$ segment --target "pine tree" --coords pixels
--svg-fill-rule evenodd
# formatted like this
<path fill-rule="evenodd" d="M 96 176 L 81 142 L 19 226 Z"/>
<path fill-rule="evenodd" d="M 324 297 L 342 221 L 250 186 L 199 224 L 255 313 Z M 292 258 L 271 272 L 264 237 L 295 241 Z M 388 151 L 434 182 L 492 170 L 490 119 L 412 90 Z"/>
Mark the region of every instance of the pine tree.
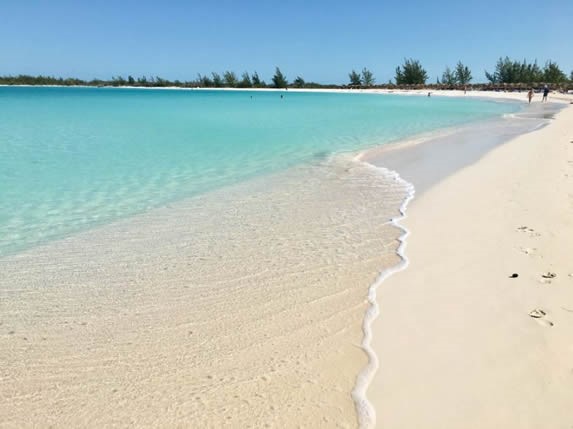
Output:
<path fill-rule="evenodd" d="M 462 62 L 458 60 L 454 73 L 456 82 L 459 84 L 464 85 L 468 84 L 472 79 L 472 75 L 470 69 L 466 66 L 464 66 Z"/>
<path fill-rule="evenodd" d="M 288 86 L 288 82 L 286 76 L 282 74 L 282 73 L 278 67 L 276 67 L 275 73 L 272 79 L 273 85 L 276 88 L 285 88 Z"/>
<path fill-rule="evenodd" d="M 265 86 L 264 82 L 261 81 L 257 72 L 255 71 L 252 76 L 252 81 L 253 87 L 258 88 L 263 87 Z"/>
<path fill-rule="evenodd" d="M 232 87 L 230 88 L 236 87 L 238 83 L 237 78 L 234 72 L 230 71 L 226 71 L 223 75 L 224 82 L 226 87 Z"/>
<path fill-rule="evenodd" d="M 396 69 L 396 73 L 395 80 L 398 85 L 403 84 L 425 84 L 428 77 L 426 72 L 418 60 L 409 59 L 405 59 L 404 64 L 400 67 L 399 65 Z"/>
<path fill-rule="evenodd" d="M 445 70 L 442 75 L 441 83 L 444 84 L 449 85 L 453 85 L 456 83 L 456 79 L 455 75 L 448 66 Z"/>
<path fill-rule="evenodd" d="M 207 87 L 205 88 L 213 87 L 214 85 L 213 81 L 207 75 L 203 76 L 200 74 L 198 74 L 197 79 L 198 85 L 202 87 Z"/>
<path fill-rule="evenodd" d="M 305 84 L 305 82 L 303 78 L 299 76 L 297 76 L 297 77 L 293 82 L 293 86 L 297 88 L 304 88 Z"/>
<path fill-rule="evenodd" d="M 548 83 L 560 83 L 564 82 L 568 79 L 565 74 L 559 67 L 556 63 L 549 60 L 545 65 L 543 72 L 544 81 Z"/>
<path fill-rule="evenodd" d="M 253 86 L 253 84 L 250 77 L 248 72 L 244 72 L 242 75 L 240 82 L 238 84 L 239 87 L 244 88 L 249 88 Z"/>
<path fill-rule="evenodd" d="M 212 72 L 212 78 L 213 86 L 216 87 L 223 87 L 223 80 L 221 76 L 217 73 L 216 72 Z"/>
<path fill-rule="evenodd" d="M 363 68 L 362 73 L 362 77 L 361 81 L 364 86 L 371 86 L 375 83 L 375 79 L 372 72 L 367 69 L 368 68 Z"/>
<path fill-rule="evenodd" d="M 359 73 L 358 73 L 354 70 L 352 70 L 349 74 L 350 85 L 355 86 L 361 86 L 361 77 Z"/>

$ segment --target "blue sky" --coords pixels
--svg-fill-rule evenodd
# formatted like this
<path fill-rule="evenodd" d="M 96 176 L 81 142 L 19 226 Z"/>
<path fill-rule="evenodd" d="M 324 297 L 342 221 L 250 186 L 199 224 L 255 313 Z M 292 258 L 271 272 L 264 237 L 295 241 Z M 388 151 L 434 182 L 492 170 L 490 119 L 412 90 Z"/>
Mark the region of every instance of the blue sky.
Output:
<path fill-rule="evenodd" d="M 186 80 L 214 71 L 232 70 L 238 73 L 257 70 L 262 78 L 268 81 L 278 65 L 290 81 L 300 74 L 305 80 L 326 83 L 346 83 L 349 70 L 367 67 L 373 71 L 377 82 L 386 82 L 393 77 L 395 68 L 406 56 L 419 59 L 428 72 L 432 82 L 448 66 L 461 60 L 472 69 L 475 82 L 485 81 L 484 69 L 491 70 L 499 56 L 537 60 L 541 65 L 548 59 L 556 60 L 568 75 L 573 69 L 573 49 L 571 24 L 573 17 L 573 0 L 434 0 L 322 1 L 226 0 L 102 1 L 58 0 L 34 1 L 0 0 L 0 74 L 44 74 L 85 78 L 107 78 L 118 75 L 158 75 L 164 78 Z"/>

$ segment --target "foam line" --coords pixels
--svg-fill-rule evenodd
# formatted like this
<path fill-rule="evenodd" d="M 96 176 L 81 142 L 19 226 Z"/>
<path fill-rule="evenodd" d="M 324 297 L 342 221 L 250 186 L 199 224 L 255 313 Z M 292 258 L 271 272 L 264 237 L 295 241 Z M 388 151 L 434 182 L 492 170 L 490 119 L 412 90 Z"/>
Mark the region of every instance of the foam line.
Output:
<path fill-rule="evenodd" d="M 398 239 L 400 243 L 397 250 L 397 254 L 401 259 L 400 263 L 381 272 L 377 278 L 368 290 L 368 298 L 369 305 L 364 318 L 362 326 L 364 335 L 361 346 L 368 356 L 368 363 L 361 371 L 358 375 L 355 386 L 352 392 L 352 397 L 355 404 L 359 422 L 360 429 L 369 429 L 375 427 L 376 421 L 376 414 L 372 404 L 367 400 L 366 392 L 379 366 L 379 361 L 377 356 L 371 346 L 372 332 L 371 325 L 380 313 L 377 301 L 377 290 L 384 280 L 391 275 L 404 269 L 409 265 L 409 261 L 404 252 L 406 247 L 406 239 L 410 233 L 408 229 L 402 226 L 399 222 L 406 218 L 406 209 L 409 203 L 414 197 L 415 193 L 415 189 L 413 185 L 400 177 L 397 172 L 362 161 L 366 164 L 382 171 L 383 174 L 393 179 L 402 183 L 406 186 L 407 194 L 402 204 L 399 209 L 400 215 L 391 219 L 390 223 L 403 231 L 403 233 Z"/>

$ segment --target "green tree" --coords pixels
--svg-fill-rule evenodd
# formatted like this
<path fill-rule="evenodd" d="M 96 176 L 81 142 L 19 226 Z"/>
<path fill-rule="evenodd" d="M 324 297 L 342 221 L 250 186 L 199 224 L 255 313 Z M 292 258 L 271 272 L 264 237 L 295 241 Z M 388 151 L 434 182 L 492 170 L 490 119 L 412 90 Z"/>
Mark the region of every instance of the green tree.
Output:
<path fill-rule="evenodd" d="M 252 76 L 252 81 L 253 87 L 258 88 L 264 87 L 266 86 L 265 82 L 261 80 L 257 72 L 255 71 Z"/>
<path fill-rule="evenodd" d="M 156 76 L 155 81 L 155 86 L 161 87 L 172 86 L 172 84 L 169 80 L 161 78 L 162 77 Z"/>
<path fill-rule="evenodd" d="M 118 76 L 116 77 L 112 77 L 112 85 L 115 86 L 121 86 L 125 85 L 126 81 L 125 80 L 122 76 Z M 60 78 L 59 80 L 61 81 L 62 79 Z"/>
<path fill-rule="evenodd" d="M 537 62 L 529 63 L 525 60 L 521 62 L 513 60 L 506 56 L 504 59 L 500 57 L 496 64 L 495 70 L 492 74 L 486 71 L 486 77 L 490 82 L 495 84 L 506 83 L 535 83 L 544 81 L 544 76 L 543 72 L 537 64 Z"/>
<path fill-rule="evenodd" d="M 352 70 L 349 74 L 350 85 L 355 86 L 361 86 L 361 77 L 359 73 L 358 73 L 354 70 Z"/>
<path fill-rule="evenodd" d="M 396 68 L 396 74 L 395 76 L 396 84 L 425 84 L 428 77 L 427 73 L 418 60 L 414 60 L 410 58 L 411 59 L 405 59 L 403 65 Z"/>
<path fill-rule="evenodd" d="M 293 82 L 293 86 L 297 88 L 304 88 L 305 84 L 305 82 L 303 78 L 299 76 L 297 76 L 297 77 Z"/>
<path fill-rule="evenodd" d="M 470 68 L 469 70 L 469 67 L 463 65 L 462 61 L 458 61 L 454 73 L 456 82 L 459 84 L 464 85 L 468 84 L 473 79 Z"/>
<path fill-rule="evenodd" d="M 365 66 L 362 71 L 361 80 L 362 84 L 365 86 L 371 86 L 375 83 L 375 79 L 372 72 L 367 69 Z"/>
<path fill-rule="evenodd" d="M 569 79 L 572 83 L 573 81 L 573 69 L 570 74 Z"/>
<path fill-rule="evenodd" d="M 244 72 L 242 75 L 241 79 L 238 84 L 239 87 L 242 88 L 249 88 L 253 86 L 253 84 L 251 80 L 251 78 L 248 72 Z"/>
<path fill-rule="evenodd" d="M 492 84 L 503 83 L 508 80 L 513 79 L 512 72 L 513 65 L 510 59 L 506 55 L 505 59 L 499 58 L 496 64 L 494 73 L 489 73 L 486 69 L 485 73 L 486 77 Z"/>
<path fill-rule="evenodd" d="M 203 76 L 200 74 L 198 74 L 197 81 L 199 85 L 199 86 L 208 88 L 214 86 L 213 80 L 209 78 L 209 77 L 205 75 Z"/>
<path fill-rule="evenodd" d="M 226 71 L 223 75 L 224 83 L 226 87 L 230 87 L 232 88 L 237 86 L 238 82 L 237 78 L 234 72 L 230 71 Z"/>
<path fill-rule="evenodd" d="M 132 86 L 136 83 L 134 78 L 132 77 L 134 76 L 129 75 L 127 81 L 130 86 Z"/>
<path fill-rule="evenodd" d="M 556 84 L 564 82 L 568 79 L 565 74 L 559 67 L 556 63 L 549 60 L 545 65 L 543 72 L 544 81 L 548 83 L 554 83 Z"/>
<path fill-rule="evenodd" d="M 272 79 L 273 85 L 276 88 L 285 88 L 288 86 L 288 82 L 286 76 L 282 73 L 278 67 L 276 67 L 275 73 Z"/>
<path fill-rule="evenodd" d="M 543 72 L 539 66 L 538 67 L 537 61 L 528 64 L 525 59 L 519 66 L 520 71 L 519 76 L 520 80 L 517 82 L 533 83 L 542 82 L 544 78 Z"/>
<path fill-rule="evenodd" d="M 456 84 L 456 79 L 455 74 L 448 66 L 445 70 L 442 75 L 441 83 L 444 84 L 448 85 L 452 85 Z"/>
<path fill-rule="evenodd" d="M 219 87 L 223 87 L 223 80 L 221 76 L 217 73 L 216 72 L 212 72 L 212 78 L 213 86 L 218 88 Z"/>

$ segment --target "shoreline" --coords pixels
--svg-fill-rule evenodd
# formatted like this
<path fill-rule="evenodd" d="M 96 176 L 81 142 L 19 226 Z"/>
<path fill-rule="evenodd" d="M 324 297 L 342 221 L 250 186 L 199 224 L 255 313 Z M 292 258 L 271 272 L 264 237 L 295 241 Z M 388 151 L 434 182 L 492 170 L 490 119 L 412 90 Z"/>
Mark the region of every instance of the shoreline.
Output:
<path fill-rule="evenodd" d="M 527 413 L 529 420 L 521 415 L 526 407 L 517 404 L 532 402 L 525 388 L 521 393 L 518 384 L 512 389 L 514 408 L 506 407 L 503 413 L 492 403 L 489 407 L 477 406 L 479 402 L 489 403 L 487 397 L 496 397 L 498 402 L 504 403 L 503 394 L 491 394 L 493 378 L 488 372 L 492 364 L 474 367 L 475 388 L 479 395 L 459 384 L 456 377 L 429 352 L 433 347 L 432 341 L 436 336 L 443 341 L 456 341 L 457 335 L 449 335 L 431 328 L 439 323 L 443 330 L 468 323 L 464 312 L 446 318 L 448 325 L 439 322 L 446 308 L 455 303 L 443 297 L 445 293 L 456 297 L 459 283 L 464 284 L 464 274 L 468 264 L 489 267 L 494 261 L 486 249 L 479 261 L 467 260 L 476 250 L 471 239 L 476 222 L 488 231 L 488 221 L 476 217 L 464 209 L 464 205 L 475 206 L 473 191 L 458 193 L 455 201 L 449 196 L 451 188 L 469 187 L 464 176 L 473 175 L 473 187 L 481 187 L 477 177 L 503 173 L 488 166 L 494 158 L 498 165 L 511 162 L 500 158 L 520 157 L 521 144 L 529 143 L 528 151 L 541 151 L 531 146 L 535 140 L 544 139 L 544 146 L 548 148 L 555 136 L 560 136 L 560 150 L 572 152 L 567 145 L 571 137 L 562 135 L 567 128 L 567 118 L 571 118 L 573 108 L 568 106 L 556 113 L 555 119 L 544 127 L 514 136 L 503 144 L 487 151 L 482 157 L 435 182 L 412 202 L 408 208 L 408 219 L 401 225 L 412 232 L 408 242 L 409 268 L 386 280 L 378 292 L 382 314 L 373 324 L 373 350 L 387 364 L 380 367 L 368 389 L 367 397 L 376 411 L 381 427 L 434 427 L 438 428 L 475 427 L 513 427 L 519 421 L 521 427 L 536 427 L 546 425 L 550 415 L 553 416 L 550 421 L 564 425 L 569 417 L 565 412 L 558 413 L 550 406 Z M 463 366 L 464 356 L 478 357 L 485 350 L 470 346 L 471 342 L 454 352 L 451 345 L 435 352 L 442 360 L 455 362 L 454 367 Z M 457 225 L 460 230 L 468 229 L 464 219 L 472 219 L 471 227 L 463 237 L 442 238 L 444 246 L 435 247 L 437 241 L 436 222 L 441 234 Z M 472 329 L 480 332 L 482 336 L 488 334 L 499 337 L 496 321 L 481 320 L 477 309 L 476 321 L 486 327 L 473 324 Z M 505 204 L 481 207 L 481 211 L 493 210 L 497 213 L 513 209 L 516 203 L 511 197 Z M 514 310 L 512 302 L 505 297 L 498 298 L 490 285 L 490 299 L 499 300 L 498 305 Z M 470 282 L 477 286 L 475 277 L 487 282 L 489 268 L 470 274 Z M 531 365 L 527 368 L 531 373 L 529 379 L 542 378 L 544 368 Z M 514 190 L 506 188 L 497 189 L 491 187 L 478 192 L 496 195 L 504 191 L 512 194 Z M 509 358 L 519 362 L 525 351 L 517 347 L 509 353 Z M 514 230 L 510 229 L 501 234 L 503 241 L 519 241 L 514 235 Z M 431 381 L 411 374 L 417 367 L 428 368 L 424 373 Z M 531 324 L 535 319 L 526 317 L 529 309 L 523 308 L 518 311 L 524 316 L 520 323 Z M 518 210 L 519 214 L 534 210 L 535 202 L 523 195 L 529 209 Z M 565 401 L 561 385 L 552 398 L 557 403 Z M 449 389 L 457 394 L 456 399 L 450 398 L 457 406 L 442 399 Z M 571 190 L 571 184 L 558 188 L 561 200 L 568 199 L 564 193 Z M 558 157 L 544 163 L 545 171 L 553 171 Z M 573 267 L 563 264 L 563 257 L 561 263 L 562 278 L 573 271 Z M 432 296 L 430 290 L 439 289 L 441 300 L 429 299 L 428 303 L 422 301 Z M 555 346 L 559 353 L 567 353 L 563 337 Z M 425 321 L 419 324 L 408 318 L 407 314 L 421 315 Z M 552 211 L 551 216 L 563 219 L 566 215 L 566 210 Z M 542 278 L 528 279 L 533 288 L 538 288 Z M 567 179 L 570 175 L 561 167 L 553 177 L 561 175 Z M 538 228 L 551 228 L 544 221 L 538 218 Z M 528 261 L 519 261 L 521 269 L 528 272 Z M 553 321 L 542 319 L 544 328 L 553 327 Z M 460 299 L 466 311 L 471 311 L 475 307 L 467 307 L 467 300 Z M 511 172 L 526 173 L 517 164 Z M 500 232 L 494 225 L 497 235 L 490 239 L 498 241 Z M 573 299 L 572 293 L 560 291 L 569 299 Z M 471 397 L 475 406 L 462 402 Z M 411 413 L 412 409 L 419 410 L 422 406 L 423 414 Z M 528 379 L 527 374 L 521 374 L 520 382 Z M 552 186 L 538 181 L 537 187 Z M 446 256 L 440 253 L 442 247 L 448 250 Z M 378 158 L 384 166 L 384 153 Z M 529 249 L 517 253 L 529 253 Z M 401 333 L 395 333 L 399 325 Z M 416 356 L 421 362 L 414 363 Z M 432 325 L 429 318 L 436 320 Z M 552 307 L 559 307 L 554 301 Z M 429 390 L 422 387 L 429 384 Z M 509 252 L 514 251 L 509 244 Z M 527 347 L 540 347 L 532 344 Z M 467 213 L 463 217 L 459 212 Z"/>
<path fill-rule="evenodd" d="M 531 111 L 531 107 L 523 103 L 523 108 L 516 113 L 449 128 L 445 128 L 415 136 L 386 145 L 379 146 L 362 151 L 355 157 L 357 161 L 364 162 L 377 168 L 388 169 L 396 175 L 397 180 L 406 182 L 410 189 L 400 210 L 401 215 L 391 221 L 404 232 L 399 239 L 400 245 L 396 251 L 401 259 L 400 263 L 381 272 L 379 278 L 369 287 L 368 298 L 370 306 L 365 316 L 363 328 L 364 334 L 363 348 L 369 357 L 369 364 L 359 373 L 353 395 L 357 408 L 361 428 L 375 427 L 376 411 L 367 394 L 371 382 L 375 378 L 381 356 L 372 348 L 371 343 L 376 334 L 373 330 L 373 326 L 380 315 L 378 296 L 383 300 L 383 287 L 389 277 L 406 269 L 410 262 L 406 253 L 407 239 L 412 232 L 403 223 L 407 216 L 407 210 L 412 201 L 435 186 L 441 181 L 467 166 L 477 162 L 491 150 L 510 141 L 513 135 L 521 136 L 547 125 L 548 121 L 542 119 L 548 115 L 552 116 L 559 111 L 556 105 L 543 105 L 545 111 L 538 108 Z M 431 163 L 444 155 L 454 158 L 458 151 L 458 159 L 449 161 L 449 165 L 438 164 L 439 175 L 431 175 L 423 166 L 421 159 L 426 158 Z M 485 126 L 495 128 L 487 137 L 489 143 L 486 147 L 477 143 Z M 459 156 L 461 151 L 473 147 L 473 152 L 463 158 Z M 515 122 L 520 119 L 531 119 L 531 126 Z M 464 147 L 458 148 L 460 141 L 464 141 Z M 408 160 L 406 156 L 413 154 L 413 160 Z M 422 172 L 417 171 L 422 167 Z"/>
<path fill-rule="evenodd" d="M 517 101 L 527 103 L 527 90 L 520 91 L 516 90 L 508 91 L 484 90 L 467 90 L 467 91 L 452 89 L 453 90 L 433 89 L 429 88 L 425 89 L 378 89 L 374 88 L 370 89 L 366 88 L 362 89 L 338 88 L 274 88 L 270 87 L 260 88 L 205 87 L 182 87 L 170 86 L 160 87 L 122 86 L 108 86 L 74 85 L 70 86 L 64 85 L 12 85 L 0 84 L 0 88 L 32 88 L 36 87 L 43 88 L 67 88 L 120 89 L 165 90 L 200 91 L 257 92 L 273 92 L 328 93 L 402 95 L 427 97 L 429 93 L 433 96 L 482 98 L 488 100 L 506 100 Z M 573 102 L 573 93 L 563 93 L 562 92 L 550 92 L 550 102 L 566 103 Z M 534 95 L 534 103 L 541 95 L 536 93 L 537 99 Z"/>
<path fill-rule="evenodd" d="M 394 176 L 395 180 L 401 182 L 406 187 L 407 193 L 399 209 L 399 215 L 391 219 L 390 223 L 401 231 L 396 240 L 400 243 L 396 249 L 396 254 L 400 258 L 399 262 L 382 270 L 372 284 L 368 287 L 367 294 L 368 307 L 365 312 L 362 324 L 362 330 L 364 334 L 361 345 L 368 358 L 368 363 L 357 375 L 355 384 L 351 394 L 356 408 L 358 424 L 360 428 L 374 427 L 376 420 L 376 410 L 367 396 L 367 392 L 379 366 L 379 358 L 372 346 L 372 340 L 373 336 L 372 325 L 381 313 L 377 298 L 378 290 L 385 280 L 394 274 L 406 269 L 410 263 L 405 253 L 407 241 L 410 231 L 400 223 L 407 218 L 406 212 L 408 205 L 415 197 L 415 186 L 401 178 L 397 172 L 362 161 L 367 164 L 371 165 L 375 168 L 382 169 Z"/>
<path fill-rule="evenodd" d="M 357 155 L 357 160 L 395 171 L 404 179 L 415 186 L 417 195 L 419 195 L 457 171 L 476 162 L 490 151 L 514 138 L 547 126 L 566 105 L 562 103 L 552 103 L 528 105 L 522 102 L 520 111 L 451 127 L 441 128 L 437 130 L 412 136 L 408 138 L 364 150 Z"/>

